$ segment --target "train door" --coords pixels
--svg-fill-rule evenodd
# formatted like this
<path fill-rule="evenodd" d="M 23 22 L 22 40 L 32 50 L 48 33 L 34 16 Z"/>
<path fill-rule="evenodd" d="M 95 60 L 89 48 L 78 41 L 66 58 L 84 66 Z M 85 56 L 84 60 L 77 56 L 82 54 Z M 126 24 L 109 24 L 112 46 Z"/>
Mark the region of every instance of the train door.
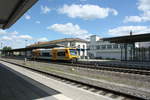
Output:
<path fill-rule="evenodd" d="M 70 59 L 70 54 L 69 49 L 65 49 L 65 55 L 66 53 L 65 58 L 66 60 Z"/>
<path fill-rule="evenodd" d="M 52 60 L 56 60 L 57 58 L 57 50 L 53 49 L 52 52 Z"/>
<path fill-rule="evenodd" d="M 36 59 L 40 56 L 40 50 L 33 50 L 32 53 L 33 57 L 31 58 Z"/>

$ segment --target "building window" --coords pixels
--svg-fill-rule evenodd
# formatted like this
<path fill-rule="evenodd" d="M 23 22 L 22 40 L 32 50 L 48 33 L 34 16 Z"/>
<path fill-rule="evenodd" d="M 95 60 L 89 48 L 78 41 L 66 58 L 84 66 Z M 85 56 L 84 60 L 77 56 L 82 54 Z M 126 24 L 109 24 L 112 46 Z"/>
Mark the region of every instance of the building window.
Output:
<path fill-rule="evenodd" d="M 102 50 L 103 49 L 106 49 L 106 45 L 101 45 Z"/>
<path fill-rule="evenodd" d="M 95 46 L 93 45 L 92 44 L 92 49 L 95 50 Z"/>
<path fill-rule="evenodd" d="M 112 49 L 112 45 L 107 45 L 107 49 Z"/>
<path fill-rule="evenodd" d="M 71 47 L 74 47 L 74 44 L 72 44 Z"/>
<path fill-rule="evenodd" d="M 78 45 L 78 48 L 80 48 L 80 45 Z"/>
<path fill-rule="evenodd" d="M 91 49 L 89 50 L 92 50 L 92 46 L 88 47 Z"/>
<path fill-rule="evenodd" d="M 114 49 L 118 49 L 118 44 L 114 44 L 113 47 Z"/>
<path fill-rule="evenodd" d="M 76 45 L 72 42 L 70 42 L 70 46 L 73 47 Z"/>
<path fill-rule="evenodd" d="M 99 44 L 98 46 L 97 44 L 96 49 L 99 50 L 100 48 Z"/>
<path fill-rule="evenodd" d="M 85 49 L 85 45 L 83 45 L 83 49 Z"/>

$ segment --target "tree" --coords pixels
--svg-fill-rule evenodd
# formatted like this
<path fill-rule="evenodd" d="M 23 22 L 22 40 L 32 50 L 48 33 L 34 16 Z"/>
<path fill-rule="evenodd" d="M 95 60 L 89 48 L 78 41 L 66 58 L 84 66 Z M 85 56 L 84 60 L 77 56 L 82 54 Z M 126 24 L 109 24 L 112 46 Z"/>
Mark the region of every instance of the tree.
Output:
<path fill-rule="evenodd" d="M 5 46 L 5 48 L 4 46 L 2 50 L 5 51 L 13 49 L 12 48 L 8 46 Z"/>
<path fill-rule="evenodd" d="M 9 52 L 6 52 L 13 49 L 9 46 L 6 46 L 2 48 L 2 54 L 7 54 Z"/>

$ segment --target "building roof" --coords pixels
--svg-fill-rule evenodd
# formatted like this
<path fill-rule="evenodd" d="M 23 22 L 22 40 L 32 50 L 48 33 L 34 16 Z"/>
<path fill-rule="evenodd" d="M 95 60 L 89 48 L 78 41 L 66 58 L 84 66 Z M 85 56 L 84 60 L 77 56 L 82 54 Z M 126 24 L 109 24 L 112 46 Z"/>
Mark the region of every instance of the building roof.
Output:
<path fill-rule="evenodd" d="M 41 45 L 56 44 L 59 44 L 61 42 L 83 42 L 87 43 L 87 41 L 79 38 L 63 38 L 65 39 L 54 40 L 46 42 L 39 42 L 35 44 L 33 44 L 27 47 L 29 47 Z"/>
<path fill-rule="evenodd" d="M 5 52 L 10 52 L 17 51 L 15 52 L 22 51 L 26 51 L 36 49 L 40 49 L 45 48 L 43 49 L 49 48 L 60 47 L 64 47 L 61 45 L 55 44 L 51 44 L 49 45 L 39 45 L 25 48 L 20 48 L 9 50 L 5 50 Z M 3 51 L 2 49 L 1 51 Z"/>
<path fill-rule="evenodd" d="M 129 43 L 142 42 L 146 42 L 150 41 L 150 33 L 145 33 L 145 34 L 131 35 L 125 36 L 115 37 L 107 38 L 103 38 L 104 41 L 109 41 L 113 43 Z"/>
<path fill-rule="evenodd" d="M 50 48 L 59 47 L 63 47 L 63 45 L 57 44 L 36 44 L 32 45 L 25 47 L 29 49 L 31 48 L 31 49 L 44 48 Z"/>
<path fill-rule="evenodd" d="M 0 28 L 4 29 L 8 28 L 16 22 L 29 8 L 33 6 L 31 5 L 33 5 L 39 0 L 0 0 Z"/>

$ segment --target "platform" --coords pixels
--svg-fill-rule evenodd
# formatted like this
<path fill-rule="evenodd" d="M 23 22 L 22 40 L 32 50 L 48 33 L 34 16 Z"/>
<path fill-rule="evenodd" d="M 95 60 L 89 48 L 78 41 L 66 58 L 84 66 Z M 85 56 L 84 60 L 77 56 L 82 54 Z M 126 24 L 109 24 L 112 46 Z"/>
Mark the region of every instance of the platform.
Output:
<path fill-rule="evenodd" d="M 42 98 L 55 95 L 58 94 L 59 94 L 61 93 L 55 90 L 45 86 L 37 82 L 36 82 L 39 87 L 36 86 L 28 82 L 12 72 L 10 70 L 6 69 L 4 65 L 0 64 L 0 100 L 30 100 Z M 34 82 L 35 82 L 34 80 L 30 79 L 31 80 Z"/>
<path fill-rule="evenodd" d="M 58 80 L 53 79 L 52 77 L 35 72 L 21 67 L 19 66 L 8 63 L 1 61 L 0 62 L 1 64 L 0 69 L 1 71 L 1 69 L 5 70 L 2 72 L 0 71 L 1 75 L 0 75 L 1 77 L 0 78 L 4 78 L 2 79 L 6 81 L 6 83 L 2 81 L 1 80 L 1 84 L 4 85 L 4 84 L 6 85 L 3 89 L 5 92 L 5 88 L 8 88 L 9 86 L 17 89 L 12 89 L 8 90 L 5 96 L 1 97 L 0 96 L 0 100 L 25 100 L 30 100 L 34 99 L 39 100 L 113 100 L 113 99 L 106 96 L 100 95 L 96 93 L 91 92 L 87 90 L 80 88 L 70 84 L 67 84 Z M 13 90 L 14 91 L 18 91 L 14 96 Z M 11 96 L 7 97 L 7 93 Z M 12 76 L 15 72 L 16 75 Z M 22 80 L 22 82 L 21 82 L 17 80 Z M 16 96 L 19 99 L 16 99 L 15 96 Z M 8 81 L 14 81 L 14 82 L 10 82 Z M 26 89 L 21 89 L 23 88 L 28 88 Z M 15 99 L 11 99 L 8 98 L 10 98 L 14 98 Z M 18 82 L 16 84 L 15 80 L 16 81 Z M 2 90 L 1 88 L 0 86 L 0 90 Z M 18 97 L 20 94 L 20 98 Z M 5 84 L 9 84 L 10 85 L 7 85 Z M 12 91 L 13 92 L 10 92 L 8 91 Z M 8 77 L 3 77 L 6 76 Z M 6 78 L 9 77 L 8 79 Z M 36 92 L 39 91 L 41 92 Z M 28 98 L 26 97 L 29 96 Z M 33 93 L 33 97 L 32 95 Z M 19 79 L 16 79 L 17 78 Z M 20 79 L 21 78 L 23 79 Z M 28 82 L 25 82 L 26 81 Z M 36 89 L 37 88 L 39 89 Z"/>

